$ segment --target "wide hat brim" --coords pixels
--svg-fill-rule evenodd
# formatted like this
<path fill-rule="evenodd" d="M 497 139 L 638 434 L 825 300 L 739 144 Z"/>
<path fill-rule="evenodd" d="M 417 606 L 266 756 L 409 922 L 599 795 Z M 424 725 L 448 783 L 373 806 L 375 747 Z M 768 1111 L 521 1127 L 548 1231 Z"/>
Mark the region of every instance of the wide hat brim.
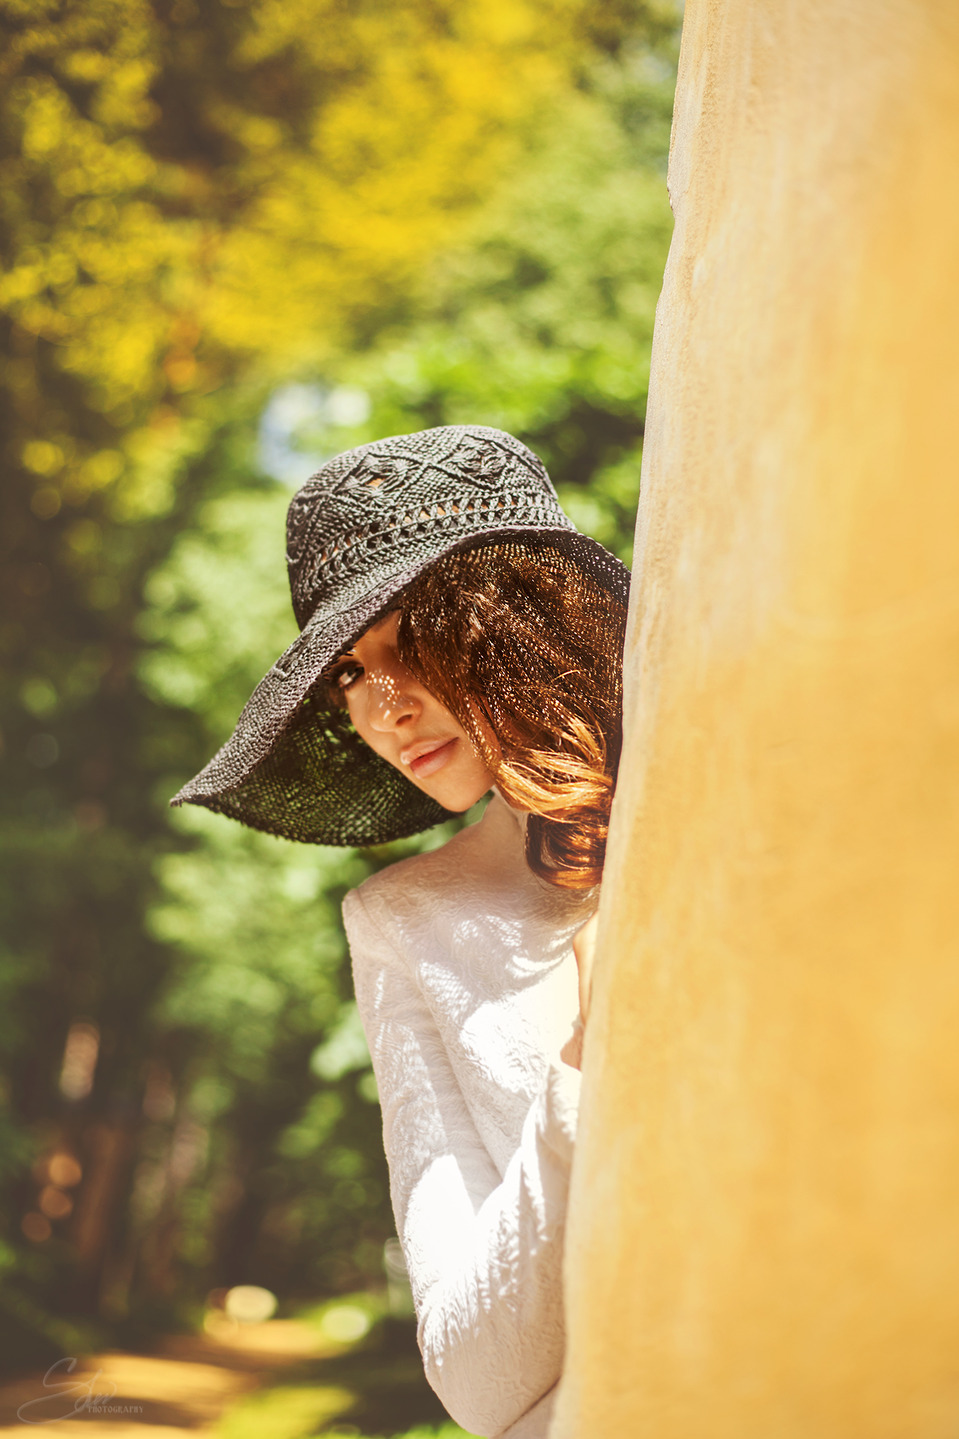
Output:
<path fill-rule="evenodd" d="M 298 636 L 257 686 L 229 739 L 206 766 L 170 802 L 175 806 L 192 802 L 266 832 L 293 840 L 329 845 L 366 847 L 417 834 L 453 816 L 358 738 L 341 709 L 330 704 L 322 675 L 333 660 L 352 645 L 440 555 L 434 550 L 417 563 L 408 556 L 383 561 L 371 571 L 357 598 L 346 609 L 331 599 L 318 605 Z M 565 523 L 555 526 L 498 526 L 446 544 L 440 553 L 519 541 L 524 549 L 557 551 L 626 605 L 630 572 L 600 544 Z"/>

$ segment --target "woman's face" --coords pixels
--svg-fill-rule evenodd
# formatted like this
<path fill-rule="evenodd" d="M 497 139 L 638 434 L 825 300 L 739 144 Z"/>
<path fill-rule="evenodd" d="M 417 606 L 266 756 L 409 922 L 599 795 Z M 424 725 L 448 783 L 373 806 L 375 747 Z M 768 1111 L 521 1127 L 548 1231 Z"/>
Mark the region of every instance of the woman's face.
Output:
<path fill-rule="evenodd" d="M 397 648 L 398 610 L 371 626 L 335 665 L 333 687 L 340 690 L 354 726 L 362 740 L 443 807 L 458 813 L 467 810 L 493 786 L 494 776 L 460 724 L 438 700 L 416 680 L 399 658 Z"/>

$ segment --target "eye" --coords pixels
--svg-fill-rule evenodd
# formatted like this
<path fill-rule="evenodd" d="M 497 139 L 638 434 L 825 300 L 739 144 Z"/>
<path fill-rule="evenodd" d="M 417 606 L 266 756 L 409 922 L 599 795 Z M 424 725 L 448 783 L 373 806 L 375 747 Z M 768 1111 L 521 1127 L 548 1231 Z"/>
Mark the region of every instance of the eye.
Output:
<path fill-rule="evenodd" d="M 363 667 L 359 662 L 350 657 L 345 657 L 336 663 L 330 676 L 330 687 L 335 692 L 344 692 L 350 689 L 357 680 L 363 673 Z"/>

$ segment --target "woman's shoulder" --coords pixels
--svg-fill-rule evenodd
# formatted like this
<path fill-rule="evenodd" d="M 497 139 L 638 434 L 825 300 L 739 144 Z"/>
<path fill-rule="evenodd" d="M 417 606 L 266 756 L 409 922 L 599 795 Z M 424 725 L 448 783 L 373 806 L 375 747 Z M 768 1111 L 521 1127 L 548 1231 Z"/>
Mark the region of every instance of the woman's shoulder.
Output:
<path fill-rule="evenodd" d="M 381 871 L 350 892 L 344 900 L 343 915 L 354 963 L 370 961 L 411 963 L 419 969 L 437 960 L 445 974 L 453 955 L 459 971 L 485 971 L 491 965 L 502 978 L 503 965 L 515 962 L 525 969 L 534 963 L 555 961 L 567 952 L 571 939 L 586 917 L 583 895 L 558 888 L 533 874 L 525 857 L 525 815 L 514 810 L 495 792 L 480 820 L 462 830 L 441 847 L 396 863 Z"/>
<path fill-rule="evenodd" d="M 407 913 L 428 910 L 437 902 L 454 901 L 460 905 L 466 895 L 501 888 L 506 873 L 515 876 L 517 865 L 525 869 L 525 835 L 522 816 L 512 810 L 495 790 L 480 820 L 459 831 L 440 847 L 397 862 L 369 877 L 347 895 L 343 908 L 348 912 L 362 906 L 370 910 Z"/>

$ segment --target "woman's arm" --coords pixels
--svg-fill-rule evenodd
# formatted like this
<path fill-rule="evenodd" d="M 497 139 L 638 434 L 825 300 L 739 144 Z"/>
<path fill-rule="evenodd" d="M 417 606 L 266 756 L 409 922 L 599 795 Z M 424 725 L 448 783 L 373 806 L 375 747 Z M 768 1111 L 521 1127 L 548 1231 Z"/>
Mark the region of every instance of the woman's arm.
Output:
<path fill-rule="evenodd" d="M 574 954 L 577 962 L 580 1011 L 574 1023 L 572 1033 L 560 1051 L 560 1057 L 566 1064 L 581 1070 L 584 1028 L 590 1005 L 593 965 L 598 913 L 594 913 L 576 934 L 573 940 Z"/>
<path fill-rule="evenodd" d="M 559 1378 L 563 1359 L 562 1244 L 578 1096 L 579 1073 L 556 1059 L 526 1115 L 520 1143 L 501 1178 L 479 1136 L 431 1014 L 408 966 L 388 938 L 388 922 L 377 923 L 363 897 L 354 891 L 343 905 L 352 952 L 357 1001 L 372 1055 L 380 1095 L 394 1212 L 410 1275 L 418 1317 L 418 1337 L 428 1379 L 455 1420 L 473 1432 L 496 1435 L 520 1418 Z"/>
<path fill-rule="evenodd" d="M 590 918 L 577 932 L 573 940 L 573 948 L 578 968 L 579 984 L 580 1018 L 584 1025 L 587 1020 L 591 997 L 592 975 L 598 920 L 598 910 Z"/>

